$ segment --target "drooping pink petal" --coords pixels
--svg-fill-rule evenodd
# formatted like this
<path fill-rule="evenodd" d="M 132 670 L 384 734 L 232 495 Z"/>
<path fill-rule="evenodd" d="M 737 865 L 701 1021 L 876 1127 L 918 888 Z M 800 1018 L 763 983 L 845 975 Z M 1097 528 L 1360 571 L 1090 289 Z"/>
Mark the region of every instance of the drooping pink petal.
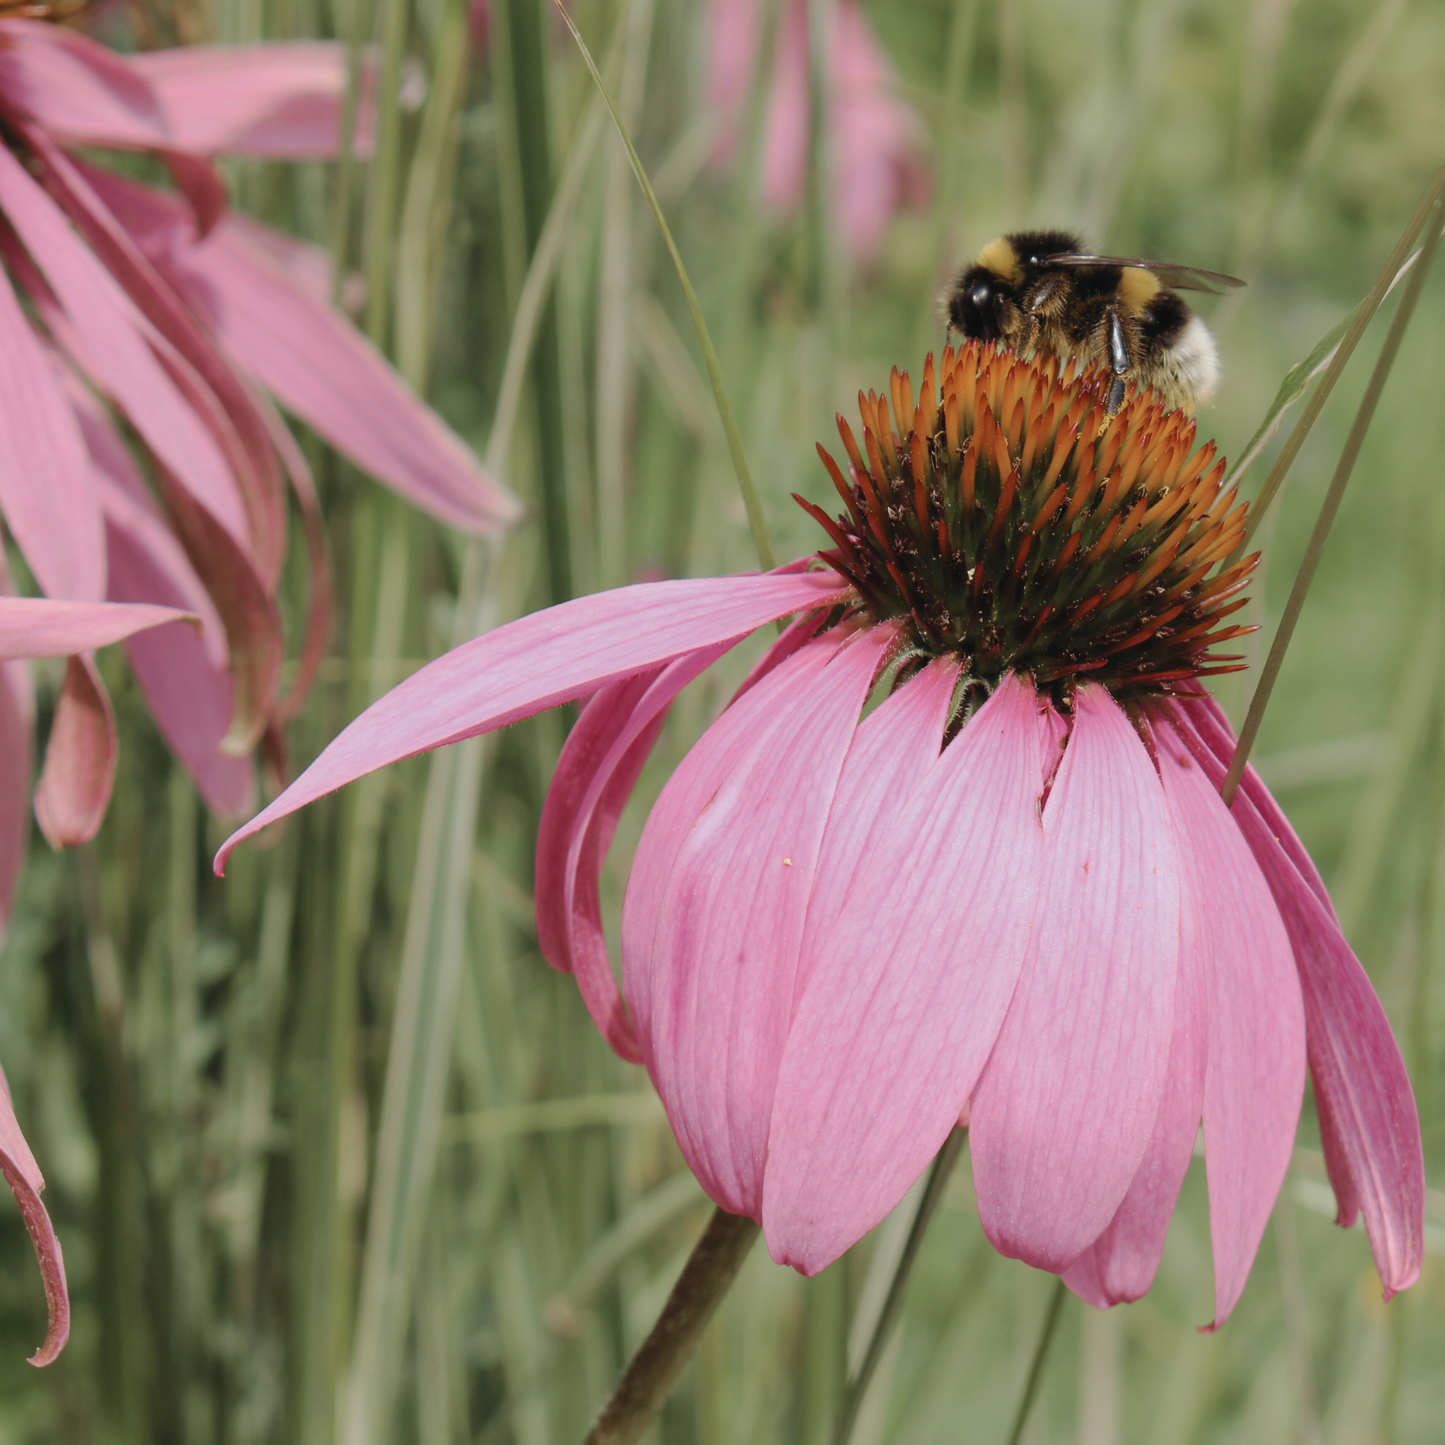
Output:
<path fill-rule="evenodd" d="M 872 735 L 880 748 L 933 763 L 912 788 L 899 778 L 906 799 L 874 847 L 849 868 L 846 856 L 831 859 L 837 872 L 815 891 L 819 930 L 810 916 L 810 978 L 797 1009 L 779 1074 L 769 1145 L 763 1221 L 773 1258 L 813 1274 L 837 1257 L 894 1207 L 950 1132 L 976 1084 L 1004 1019 L 1033 929 L 1045 847 L 1038 812 L 1038 709 L 1031 685 L 1009 676 L 940 757 L 938 749 L 953 679 L 945 673 L 915 682 L 925 738 L 899 712 Z M 844 811 L 840 787 L 828 833 L 867 832 L 873 799 L 861 788 L 848 798 L 856 812 Z M 924 690 L 931 680 L 941 685 L 943 708 Z M 873 761 L 886 788 L 888 768 L 881 755 Z"/>
<path fill-rule="evenodd" d="M 163 468 L 157 468 L 161 491 L 175 531 L 197 573 L 205 579 L 207 589 L 225 625 L 232 690 L 232 710 L 229 728 L 221 743 L 222 750 L 240 756 L 251 751 L 273 716 L 284 654 L 284 647 L 278 606 L 243 550 L 207 510 Z"/>
<path fill-rule="evenodd" d="M 155 721 L 173 751 L 193 777 L 207 805 L 223 818 L 243 815 L 253 805 L 254 769 L 249 756 L 233 756 L 219 751 L 231 719 L 233 690 L 224 627 L 210 596 L 154 502 L 125 445 L 92 395 L 75 385 L 71 397 L 105 518 L 110 597 L 112 601 L 157 603 L 177 607 L 200 617 L 200 628 L 174 623 L 140 633 L 127 640 L 127 653 Z"/>
<path fill-rule="evenodd" d="M 612 683 L 593 696 L 570 734 L 553 775 L 539 828 L 534 883 L 539 947 L 552 966 L 574 973 L 591 1015 L 611 1047 L 630 1063 L 643 1061 L 636 1033 L 615 982 L 602 923 L 599 877 L 619 819 L 676 694 L 722 654 L 726 644 L 682 656 L 667 666 Z"/>
<path fill-rule="evenodd" d="M 114 714 L 106 691 L 90 654 L 70 655 L 46 747 L 45 759 L 33 802 L 37 820 L 51 847 L 77 846 L 93 837 L 103 818 L 113 784 L 118 743 Z"/>
<path fill-rule="evenodd" d="M 271 711 L 284 653 L 278 611 L 252 544 L 251 518 L 226 457 L 151 347 L 161 343 L 108 272 L 75 236 L 48 196 L 36 187 L 7 150 L 0 154 L 0 201 L 31 251 L 6 256 L 13 267 L 34 270 L 37 252 L 46 272 L 27 286 L 51 333 L 99 387 L 116 401 L 152 454 L 173 526 L 198 574 L 202 575 L 225 623 L 234 688 L 232 722 L 225 746 L 239 753 L 250 749 Z M 279 551 L 270 566 L 279 566 Z"/>
<path fill-rule="evenodd" d="M 868 692 L 896 634 L 895 628 L 872 626 L 840 645 L 835 635 L 825 635 L 773 671 L 727 711 L 752 718 L 750 743 L 680 841 L 653 928 L 648 1007 L 636 1014 L 647 1063 L 684 1156 L 713 1200 L 732 1212 L 759 1218 L 775 1084 L 792 1013 L 797 962 L 823 835 L 841 768 Z M 804 660 L 809 652 L 830 654 L 821 670 L 810 670 Z M 713 744 L 706 734 L 694 749 L 707 755 Z"/>
<path fill-rule="evenodd" d="M 1246 765 L 1239 787 L 1250 799 L 1283 850 L 1330 916 L 1337 917 L 1328 891 L 1307 850 L 1252 765 Z M 1237 744 L 1237 738 L 1222 708 L 1212 696 L 1202 692 L 1175 710 L 1189 722 L 1193 735 L 1200 739 L 1225 769 L 1231 761 Z"/>
<path fill-rule="evenodd" d="M 1207 980 L 1210 1027 L 1203 1116 L 1216 1284 L 1216 1328 L 1230 1314 L 1242 1290 L 1290 1160 L 1303 1095 L 1305 1072 L 1305 1021 L 1299 981 L 1285 927 L 1259 867 L 1218 793 L 1178 736 L 1161 727 L 1155 731 L 1161 776 L 1190 884 L 1202 895 L 1210 952 Z"/>
<path fill-rule="evenodd" d="M 0 148 L 0 206 L 53 292 L 76 341 L 60 337 L 67 350 L 82 349 L 81 365 L 98 387 L 116 401 L 160 462 L 217 517 L 239 544 L 249 545 L 246 513 L 226 461 L 207 430 L 183 400 L 144 340 L 144 323 L 112 277 L 73 233 L 56 206 L 6 148 Z M 60 329 L 48 314 L 45 321 L 54 336 Z"/>
<path fill-rule="evenodd" d="M 153 329 L 146 337 L 162 366 L 219 446 L 240 493 L 248 525 L 247 537 L 267 584 L 274 586 L 284 559 L 286 522 L 283 486 L 267 425 L 251 391 L 120 223 L 115 210 L 146 191 L 108 171 L 75 163 L 42 135 L 27 134 L 27 140 L 45 162 L 43 177 L 47 188 L 92 251 Z"/>
<path fill-rule="evenodd" d="M 25 318 L 5 272 L 0 268 L 0 466 L 0 508 L 9 529 L 41 587 L 51 596 L 95 602 L 105 596 L 105 561 L 101 520 L 80 435 L 51 360 Z"/>
<path fill-rule="evenodd" d="M 174 283 L 211 322 L 221 343 L 286 407 L 366 470 L 439 519 L 469 532 L 487 532 L 516 523 L 522 514 L 519 502 L 481 470 L 471 452 L 407 386 L 371 345 L 339 312 L 307 295 L 251 241 L 251 229 L 226 220 L 202 243 L 177 249 L 162 263 Z"/>
<path fill-rule="evenodd" d="M 588 694 L 614 680 L 661 665 L 682 654 L 740 638 L 777 617 L 826 605 L 842 595 L 836 577 L 817 573 L 751 575 L 642 584 L 577 599 L 525 617 L 471 641 L 419 670 L 352 722 L 281 796 L 224 844 L 216 859 L 218 871 L 237 843 L 299 807 L 389 762 L 504 726 L 520 718 Z"/>
<path fill-rule="evenodd" d="M 242 815 L 253 805 L 254 769 L 249 756 L 231 756 L 220 751 L 232 714 L 232 686 L 221 627 L 208 596 L 177 542 L 153 507 L 112 482 L 101 490 L 106 513 L 111 595 L 117 601 L 150 601 L 190 607 L 203 616 L 202 632 L 180 623 L 144 632 L 128 640 L 127 652 L 154 719 L 173 752 L 192 775 L 208 807 L 224 818 Z"/>
<path fill-rule="evenodd" d="M 203 238 L 210 233 L 226 213 L 229 203 L 229 193 L 225 182 L 216 166 L 207 158 L 190 155 L 182 151 L 169 151 L 162 155 L 173 181 L 188 203 L 194 223 L 196 238 Z"/>
<path fill-rule="evenodd" d="M 329 308 L 333 291 L 334 268 L 331 255 L 320 247 L 262 224 L 242 213 L 234 212 L 227 217 L 228 229 L 248 251 L 255 253 L 287 282 L 318 306 Z M 177 232 L 177 239 L 168 240 L 165 251 L 175 250 L 180 236 Z"/>
<path fill-rule="evenodd" d="M 1361 1212 L 1386 1297 L 1415 1282 L 1423 1262 L 1425 1185 L 1422 1144 L 1417 1111 L 1407 1071 L 1380 1000 L 1334 918 L 1296 867 L 1285 844 L 1242 786 L 1230 810 L 1270 889 L 1289 936 L 1303 996 L 1308 1064 L 1313 1081 L 1326 1161 L 1339 1208 L 1337 1222 L 1347 1228 Z M 1226 766 L 1193 728 L 1198 705 L 1192 701 L 1174 706 L 1180 732 L 1215 787 L 1222 782 Z"/>
<path fill-rule="evenodd" d="M 1056 1272 L 1070 1263 L 1109 1225 L 1138 1169 L 1154 1132 L 1172 1040 L 1180 924 L 1177 856 L 1158 775 L 1129 720 L 1103 689 L 1086 684 L 1076 694 L 1074 726 L 1043 815 L 1045 864 L 1037 918 L 1014 998 L 971 1104 L 970 1143 L 981 1222 L 999 1252 Z"/>
<path fill-rule="evenodd" d="M 278 455 L 291 485 L 302 520 L 310 565 L 310 594 L 305 627 L 293 682 L 284 696 L 278 699 L 273 724 L 285 722 L 297 712 L 308 695 L 328 648 L 334 617 L 334 602 L 327 534 L 319 498 L 307 460 L 282 418 L 267 404 L 265 413 Z"/>
<path fill-rule="evenodd" d="M 0 659 L 64 656 L 108 645 L 140 630 L 179 620 L 195 623 L 195 616 L 168 606 L 139 606 L 0 596 Z"/>
<path fill-rule="evenodd" d="M 173 148 L 203 155 L 234 153 L 285 159 L 332 156 L 338 152 L 347 76 L 346 46 L 333 41 L 295 41 L 247 45 L 196 45 L 152 51 L 129 57 L 130 70 L 148 82 L 164 118 Z M 374 64 L 368 65 L 353 146 L 355 155 L 368 155 L 373 145 Z"/>
<path fill-rule="evenodd" d="M 165 119 L 151 85 L 124 57 L 74 31 L 33 20 L 0 19 L 0 106 L 18 117 L 31 119 L 64 144 L 151 148 L 163 148 L 169 139 Z"/>
<path fill-rule="evenodd" d="M 28 1362 L 38 1367 L 52 1363 L 67 1343 L 70 1325 L 68 1293 L 62 1251 L 40 1196 L 45 1182 L 15 1117 L 8 1081 L 0 1070 L 0 1167 L 21 1211 L 39 1263 L 46 1294 L 49 1321 L 46 1340 Z"/>
<path fill-rule="evenodd" d="M 15 889 L 27 849 L 29 831 L 31 770 L 33 759 L 34 711 L 33 694 L 27 664 L 19 661 L 0 661 L 0 939 L 9 920 Z"/>
<path fill-rule="evenodd" d="M 1178 837 L 1181 877 L 1179 973 L 1175 996 L 1174 1029 L 1163 1092 L 1148 1149 L 1117 1212 L 1102 1235 L 1061 1274 L 1066 1284 L 1079 1297 L 1100 1308 L 1141 1298 L 1151 1287 L 1161 1259 L 1170 1220 L 1193 1154 L 1204 1108 L 1209 1036 L 1209 975 L 1212 933 L 1200 885 L 1201 871 L 1188 839 Z"/>

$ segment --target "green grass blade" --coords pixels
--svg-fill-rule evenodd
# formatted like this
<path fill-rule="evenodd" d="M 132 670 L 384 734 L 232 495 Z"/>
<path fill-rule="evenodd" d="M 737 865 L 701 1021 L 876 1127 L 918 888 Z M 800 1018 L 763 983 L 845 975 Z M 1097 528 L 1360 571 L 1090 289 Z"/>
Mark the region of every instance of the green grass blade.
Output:
<path fill-rule="evenodd" d="M 1251 701 L 1221 792 L 1226 805 L 1232 802 L 1330 531 L 1403 336 L 1411 318 L 1440 238 L 1441 218 L 1445 211 L 1445 168 L 1441 169 L 1426 196 L 1413 230 L 1429 226 L 1419 265 L 1414 268 L 1350 431 Z M 1409 242 L 1402 236 L 1402 246 L 1407 249 Z"/>
<path fill-rule="evenodd" d="M 586 43 L 566 9 L 559 4 L 558 11 L 578 46 L 587 67 L 612 116 L 634 172 L 660 230 L 680 280 L 703 354 L 749 521 L 749 525 L 761 569 L 769 570 L 777 565 L 776 554 L 747 459 L 745 449 L 715 351 L 693 286 L 650 182 L 621 117 L 610 96 Z"/>
<path fill-rule="evenodd" d="M 1322 379 L 1274 464 L 1259 495 L 1251 509 L 1243 539 L 1234 556 L 1244 553 L 1283 483 L 1297 455 L 1360 340 L 1405 262 L 1411 247 L 1423 229 L 1445 182 L 1445 168 L 1441 169 L 1376 279 L 1374 285 L 1349 324 Z M 1438 224 L 1428 245 L 1438 239 Z"/>

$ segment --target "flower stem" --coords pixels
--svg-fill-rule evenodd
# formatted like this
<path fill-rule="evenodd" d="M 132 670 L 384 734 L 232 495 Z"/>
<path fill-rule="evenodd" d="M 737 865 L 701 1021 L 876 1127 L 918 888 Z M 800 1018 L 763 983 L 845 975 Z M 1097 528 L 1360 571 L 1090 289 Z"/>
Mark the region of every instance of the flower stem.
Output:
<path fill-rule="evenodd" d="M 1062 1310 L 1066 1292 L 1063 1280 L 1058 1278 L 1048 1305 L 1042 1327 L 1008 1439 L 1007 1445 L 1019 1445 L 1037 1395 L 1045 1364 Z"/>
<path fill-rule="evenodd" d="M 856 1374 L 849 1382 L 833 1436 L 833 1445 L 848 1445 L 869 1386 L 898 1321 L 908 1281 L 926 1230 L 941 1198 L 966 1136 L 964 1129 L 954 1128 L 935 1157 L 921 1200 L 883 1304 Z"/>
<path fill-rule="evenodd" d="M 631 1445 L 651 1423 L 737 1273 L 759 1231 L 759 1226 L 748 1217 L 733 1215 L 717 1209 L 683 1269 L 654 1328 L 634 1356 L 613 1395 L 587 1436 L 586 1445 Z"/>
<path fill-rule="evenodd" d="M 682 286 L 703 355 L 745 506 L 760 567 L 766 571 L 776 566 L 776 555 L 722 374 L 720 363 L 708 332 L 701 308 L 666 219 L 621 117 L 608 92 L 590 52 L 568 10 L 558 0 L 558 11 L 578 46 L 587 67 L 610 112 L 634 172 L 667 247 Z"/>
<path fill-rule="evenodd" d="M 1424 243 L 1354 419 L 1251 701 L 1221 792 L 1225 805 L 1231 805 L 1325 544 L 1406 329 L 1430 269 L 1445 214 L 1445 167 L 1431 187 Z"/>

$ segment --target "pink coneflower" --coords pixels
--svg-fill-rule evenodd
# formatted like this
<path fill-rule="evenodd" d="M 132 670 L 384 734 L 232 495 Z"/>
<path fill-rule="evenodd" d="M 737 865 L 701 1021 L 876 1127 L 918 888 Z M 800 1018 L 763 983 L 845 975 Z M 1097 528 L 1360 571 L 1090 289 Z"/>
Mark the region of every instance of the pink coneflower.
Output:
<path fill-rule="evenodd" d="M 591 694 L 560 760 L 543 815 L 535 874 L 539 941 L 553 966 L 574 972 L 593 1016 L 618 1054 L 647 1065 L 689 1164 L 720 1207 L 761 1221 L 773 1258 L 814 1274 L 891 1211 L 960 1118 L 968 1123 L 980 1218 L 998 1250 L 1060 1274 L 1078 1294 L 1103 1306 L 1146 1291 L 1202 1121 L 1215 1263 L 1217 1325 L 1235 1305 L 1290 1158 L 1309 1060 L 1342 1224 L 1361 1212 L 1388 1292 L 1417 1277 L 1423 1238 L 1423 1162 L 1413 1094 L 1385 1016 L 1296 837 L 1252 772 L 1230 810 L 1216 792 L 1234 737 L 1199 681 L 1238 662 L 1213 650 L 1244 629 L 1229 623 L 1256 558 L 1229 564 L 1245 515 L 1191 419 L 1138 395 L 1106 427 L 1100 377 L 972 343 L 925 366 L 919 393 L 895 370 L 887 397 L 861 396 L 862 444 L 840 418 L 847 473 L 821 453 L 847 511 L 836 520 L 806 502 L 832 546 L 775 574 L 647 584 L 577 600 L 504 626 L 423 669 L 353 723 L 292 787 L 225 846 L 377 765 Z M 597 880 L 617 819 L 678 690 L 750 631 L 789 613 L 797 616 L 672 776 L 651 811 L 630 872 L 622 919 L 623 996 L 614 982 L 601 925 Z"/>
<path fill-rule="evenodd" d="M 833 13 L 827 42 L 833 218 L 847 250 L 866 257 L 876 249 L 889 218 L 900 206 L 926 201 L 928 182 L 919 157 L 921 126 L 913 110 L 897 97 L 894 72 L 857 0 L 842 0 Z M 809 15 L 806 0 L 788 0 L 779 17 L 773 74 L 769 88 L 761 184 L 763 200 L 776 211 L 795 210 L 805 186 L 809 140 Z M 714 157 L 725 165 L 736 152 L 740 116 L 761 45 L 761 0 L 713 0 L 709 8 L 707 98 L 721 118 Z"/>
<path fill-rule="evenodd" d="M 196 619 L 168 607 L 61 601 L 0 596 L 0 923 L 8 909 L 13 882 L 26 844 L 28 821 L 23 808 L 14 805 L 24 797 L 30 758 L 30 682 L 20 663 L 22 659 L 71 656 L 86 656 L 94 649 L 162 625 L 186 625 Z M 40 1197 L 45 1182 L 16 1120 L 7 1080 L 0 1069 L 0 1170 L 16 1198 L 34 1245 L 46 1291 L 49 1321 L 46 1339 L 29 1363 L 39 1366 L 51 1363 L 64 1347 L 69 1331 L 69 1306 L 62 1252 Z M 21 775 L 19 787 L 7 787 L 12 771 Z"/>
<path fill-rule="evenodd" d="M 201 47 L 123 57 L 80 35 L 36 21 L 0 18 L 0 515 L 41 591 L 54 598 L 173 604 L 203 617 L 201 636 L 182 626 L 160 628 L 128 643 L 130 659 L 160 730 L 215 812 L 238 817 L 254 806 L 252 750 L 262 741 L 275 758 L 284 720 L 300 701 L 328 642 L 329 594 L 323 530 L 308 466 L 272 399 L 420 507 L 472 533 L 496 530 L 519 518 L 520 509 L 326 298 L 328 265 L 313 249 L 232 214 L 213 152 L 297 158 L 336 152 L 347 66 L 338 44 Z M 100 675 L 85 656 L 68 665 L 34 805 L 42 830 L 56 847 L 85 841 L 98 829 L 108 801 L 117 743 L 113 716 Z M 312 564 L 311 612 L 299 629 L 297 683 L 288 695 L 280 687 L 287 646 L 279 590 L 288 543 L 288 487 L 305 521 Z M 94 163 L 97 148 L 149 151 L 171 170 L 174 192 L 142 186 Z M 364 104 L 355 146 L 370 145 Z M 0 786 L 29 790 L 28 778 L 3 777 Z"/>

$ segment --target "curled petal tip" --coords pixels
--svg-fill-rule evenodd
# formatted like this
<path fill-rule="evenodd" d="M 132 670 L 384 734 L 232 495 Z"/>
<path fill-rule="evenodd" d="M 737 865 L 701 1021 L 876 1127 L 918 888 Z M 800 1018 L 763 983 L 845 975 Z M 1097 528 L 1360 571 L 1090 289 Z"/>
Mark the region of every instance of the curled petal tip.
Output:
<path fill-rule="evenodd" d="M 6 1087 L 0 1099 L 0 1169 L 13 1193 L 32 1241 L 45 1289 L 48 1314 L 48 1329 L 43 1345 L 28 1359 L 33 1366 L 42 1367 L 52 1363 L 60 1354 L 69 1338 L 70 1310 L 62 1250 L 40 1195 L 44 1182 L 16 1123 Z"/>

